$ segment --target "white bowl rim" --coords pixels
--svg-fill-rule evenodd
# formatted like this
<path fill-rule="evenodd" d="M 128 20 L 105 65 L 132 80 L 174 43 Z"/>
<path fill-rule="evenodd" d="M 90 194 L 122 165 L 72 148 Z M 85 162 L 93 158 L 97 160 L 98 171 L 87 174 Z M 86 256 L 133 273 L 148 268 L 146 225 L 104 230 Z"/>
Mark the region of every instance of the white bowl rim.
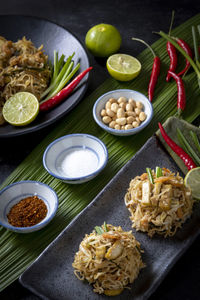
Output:
<path fill-rule="evenodd" d="M 36 230 L 39 226 L 39 229 L 43 227 L 51 221 L 55 215 L 58 208 L 59 201 L 58 198 L 57 194 L 53 188 L 52 188 L 48 185 L 39 181 L 27 180 L 23 180 L 21 181 L 15 182 L 5 187 L 0 191 L 0 195 L 5 191 L 11 187 L 17 185 L 24 183 L 31 183 L 35 184 L 35 183 L 46 186 L 47 188 L 51 190 L 55 197 L 56 203 L 55 207 L 51 214 L 47 219 L 45 218 L 40 222 L 35 225 L 27 227 L 17 227 L 3 223 L 0 220 L 0 225 L 8 229 L 13 230 L 16 232 L 27 232 L 36 231 Z"/>
<path fill-rule="evenodd" d="M 135 90 L 127 89 L 116 89 L 118 90 L 113 90 L 106 93 L 100 96 L 96 101 L 93 107 L 93 116 L 96 122 L 99 126 L 105 130 L 114 134 L 118 133 L 119 134 L 122 136 L 124 135 L 122 134 L 128 133 L 126 134 L 133 132 L 138 132 L 140 131 L 149 124 L 153 117 L 153 106 L 149 99 L 142 93 Z M 96 111 L 97 106 L 102 99 L 103 98 L 108 95 L 115 92 L 133 92 L 142 95 L 148 102 L 148 103 L 150 110 L 150 114 L 149 118 L 145 121 L 139 126 L 138 127 L 126 130 L 121 130 L 113 129 L 105 125 L 104 124 L 104 123 L 97 118 Z"/>
<path fill-rule="evenodd" d="M 75 133 L 73 134 L 69 134 L 61 137 L 53 141 L 53 142 L 48 145 L 43 155 L 43 164 L 48 173 L 52 176 L 58 179 L 65 181 L 80 181 L 84 179 L 89 179 L 90 177 L 94 177 L 97 174 L 102 170 L 103 170 L 107 163 L 108 159 L 108 152 L 107 148 L 103 142 L 98 138 L 94 136 L 89 134 L 79 133 Z M 85 136 L 95 140 L 102 146 L 103 150 L 104 150 L 105 158 L 103 165 L 94 172 L 89 174 L 85 176 L 77 177 L 66 177 L 57 175 L 51 171 L 48 167 L 46 163 L 46 157 L 50 148 L 59 141 L 63 139 L 72 137 L 76 137 L 79 136 Z"/>

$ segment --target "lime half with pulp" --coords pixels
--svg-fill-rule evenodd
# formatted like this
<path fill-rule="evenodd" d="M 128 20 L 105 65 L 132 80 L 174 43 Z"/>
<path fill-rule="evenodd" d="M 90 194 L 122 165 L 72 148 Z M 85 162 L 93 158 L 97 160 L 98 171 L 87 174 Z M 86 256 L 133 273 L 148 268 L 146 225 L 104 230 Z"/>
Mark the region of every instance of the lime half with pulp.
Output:
<path fill-rule="evenodd" d="M 4 105 L 2 113 L 5 120 L 12 125 L 17 126 L 24 126 L 30 123 L 35 119 L 39 112 L 39 103 L 36 97 L 32 93 L 26 92 L 18 92 L 7 100 Z"/>
<path fill-rule="evenodd" d="M 109 73 L 112 77 L 120 81 L 129 81 L 133 79 L 138 76 L 141 70 L 141 64 L 135 57 L 125 54 L 114 54 L 108 58 L 106 65 Z"/>
<path fill-rule="evenodd" d="M 191 190 L 193 198 L 200 200 L 200 167 L 196 167 L 198 168 L 191 169 L 187 174 L 185 177 L 184 181 L 185 185 L 189 187 Z"/>

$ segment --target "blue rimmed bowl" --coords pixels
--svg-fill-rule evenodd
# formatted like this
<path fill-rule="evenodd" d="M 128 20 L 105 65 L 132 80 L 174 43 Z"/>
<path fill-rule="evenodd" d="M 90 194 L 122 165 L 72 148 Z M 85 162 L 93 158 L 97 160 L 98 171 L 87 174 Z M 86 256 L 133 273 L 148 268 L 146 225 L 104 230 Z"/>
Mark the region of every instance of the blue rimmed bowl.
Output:
<path fill-rule="evenodd" d="M 52 188 L 45 184 L 37 181 L 20 181 L 9 185 L 0 191 L 0 225 L 12 231 L 20 233 L 26 233 L 33 232 L 39 230 L 44 227 L 52 220 L 56 213 L 58 206 L 58 201 L 59 203 L 58 197 L 56 193 Z M 36 196 L 42 200 L 43 200 L 47 207 L 47 214 L 45 218 L 40 222 L 34 226 L 26 227 L 16 227 L 11 225 L 8 221 L 7 216 L 12 206 L 13 206 L 23 199 L 32 196 Z"/>
<path fill-rule="evenodd" d="M 153 117 L 153 107 L 151 103 L 147 97 L 143 94 L 137 91 L 128 89 L 119 89 L 117 90 L 109 91 L 98 98 L 93 107 L 93 117 L 96 123 L 103 129 L 109 133 L 114 135 L 123 136 L 127 136 L 135 134 L 141 131 L 142 130 L 149 124 Z M 128 99 L 131 98 L 135 100 L 136 101 L 140 101 L 143 105 L 143 110 L 147 116 L 145 121 L 142 122 L 138 127 L 126 130 L 119 130 L 111 128 L 102 121 L 101 112 L 105 107 L 106 102 L 111 98 L 119 99 L 118 98 L 120 97 L 124 97 Z"/>
<path fill-rule="evenodd" d="M 106 165 L 108 160 L 108 152 L 106 147 L 104 143 L 99 139 L 94 136 L 87 134 L 78 133 L 76 134 L 72 134 L 61 137 L 52 142 L 46 149 L 43 155 L 43 163 L 44 167 L 50 175 L 67 183 L 74 184 L 78 184 L 86 182 L 92 179 L 98 175 L 102 171 Z M 86 154 L 80 162 L 78 166 L 75 160 L 75 152 L 86 151 L 91 154 L 93 161 L 92 169 L 87 169 L 87 164 L 91 166 L 91 162 Z M 64 161 L 68 158 L 68 164 L 66 168 L 64 168 Z M 76 172 L 74 170 L 76 164 Z"/>

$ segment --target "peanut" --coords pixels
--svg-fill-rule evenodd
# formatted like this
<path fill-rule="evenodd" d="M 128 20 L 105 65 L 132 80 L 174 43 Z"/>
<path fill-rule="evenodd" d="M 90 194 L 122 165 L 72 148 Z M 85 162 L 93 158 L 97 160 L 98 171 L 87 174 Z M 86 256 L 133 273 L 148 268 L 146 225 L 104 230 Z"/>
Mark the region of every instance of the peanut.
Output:
<path fill-rule="evenodd" d="M 111 117 L 108 116 L 104 116 L 102 119 L 102 120 L 105 124 L 109 124 L 111 121 L 112 120 Z"/>
<path fill-rule="evenodd" d="M 121 126 L 126 124 L 126 118 L 124 117 L 120 117 L 122 118 L 117 118 L 116 121 L 117 124 L 121 125 Z"/>

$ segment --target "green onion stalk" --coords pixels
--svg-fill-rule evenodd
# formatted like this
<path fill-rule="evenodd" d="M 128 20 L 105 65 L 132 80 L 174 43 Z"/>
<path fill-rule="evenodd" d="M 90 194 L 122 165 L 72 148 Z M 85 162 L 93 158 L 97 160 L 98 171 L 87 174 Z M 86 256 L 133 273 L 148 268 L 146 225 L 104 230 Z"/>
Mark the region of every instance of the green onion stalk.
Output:
<path fill-rule="evenodd" d="M 98 235 L 99 234 L 100 235 L 104 233 L 104 230 L 99 226 L 95 226 L 95 229 Z"/>
<path fill-rule="evenodd" d="M 65 60 L 65 56 L 63 53 L 59 59 L 58 56 L 58 52 L 54 50 L 54 62 L 52 78 L 49 87 L 45 90 L 41 96 L 42 101 L 40 101 L 40 105 L 41 104 L 47 100 L 54 96 L 64 88 L 64 87 L 71 79 L 78 70 L 80 67 L 80 63 L 78 63 L 74 68 L 74 62 L 72 59 L 75 54 L 76 53 L 74 53 L 68 57 L 66 61 Z"/>
<path fill-rule="evenodd" d="M 163 175 L 162 170 L 161 168 L 157 166 L 156 169 L 156 178 L 161 177 Z"/>
<path fill-rule="evenodd" d="M 149 180 L 153 185 L 154 183 L 154 178 L 153 177 L 151 168 L 146 168 L 146 169 L 148 176 Z"/>
<path fill-rule="evenodd" d="M 104 222 L 103 226 L 104 228 L 104 229 L 101 227 L 99 226 L 95 226 L 95 231 L 96 229 L 97 234 L 101 235 L 102 234 L 109 231 L 107 225 L 105 221 Z"/>

